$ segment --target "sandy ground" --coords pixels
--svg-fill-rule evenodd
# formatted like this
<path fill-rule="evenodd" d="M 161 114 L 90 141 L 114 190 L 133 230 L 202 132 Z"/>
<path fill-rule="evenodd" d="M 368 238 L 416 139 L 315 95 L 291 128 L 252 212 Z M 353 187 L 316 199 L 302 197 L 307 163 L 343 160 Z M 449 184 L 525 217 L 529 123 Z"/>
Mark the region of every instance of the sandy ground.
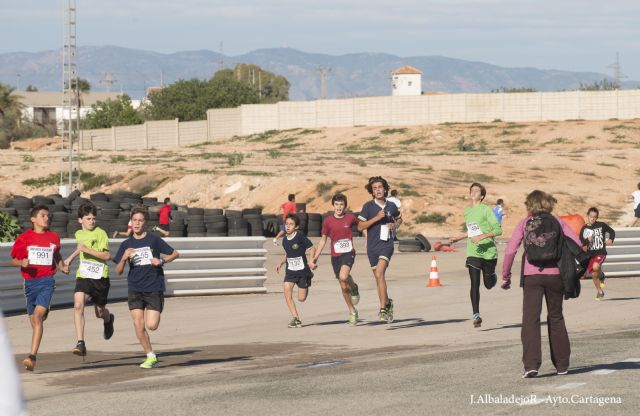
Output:
<path fill-rule="evenodd" d="M 331 208 L 328 201 L 334 191 L 345 191 L 355 212 L 369 197 L 363 187 L 368 177 L 381 174 L 399 191 L 406 221 L 403 232 L 442 236 L 460 233 L 463 221 L 462 216 L 470 183 L 478 180 L 488 188 L 487 203 L 493 205 L 498 197 L 505 200 L 507 212 L 504 222 L 505 235 L 509 235 L 516 222 L 524 214 L 523 197 L 534 188 L 552 192 L 559 201 L 556 212 L 560 214 L 584 213 L 589 206 L 599 206 L 602 219 L 614 225 L 627 226 L 632 220 L 630 195 L 636 188 L 640 175 L 637 163 L 640 158 L 640 120 L 632 120 L 540 122 L 532 123 L 452 123 L 402 128 L 368 127 L 278 131 L 178 149 L 133 151 L 85 151 L 78 155 L 79 167 L 83 171 L 105 176 L 109 183 L 85 192 L 124 190 L 142 191 L 161 198 L 169 195 L 178 203 L 193 206 L 237 209 L 258 206 L 264 207 L 264 212 L 276 212 L 288 193 L 296 193 L 298 202 L 307 202 L 309 212 L 324 212 Z M 0 199 L 13 195 L 49 194 L 57 191 L 56 185 L 41 188 L 28 187 L 21 182 L 26 179 L 42 177 L 60 171 L 60 152 L 54 139 L 37 139 L 15 143 L 12 149 L 0 152 L 0 177 L 4 184 Z M 446 217 L 445 223 L 420 222 L 418 216 L 440 213 Z"/>

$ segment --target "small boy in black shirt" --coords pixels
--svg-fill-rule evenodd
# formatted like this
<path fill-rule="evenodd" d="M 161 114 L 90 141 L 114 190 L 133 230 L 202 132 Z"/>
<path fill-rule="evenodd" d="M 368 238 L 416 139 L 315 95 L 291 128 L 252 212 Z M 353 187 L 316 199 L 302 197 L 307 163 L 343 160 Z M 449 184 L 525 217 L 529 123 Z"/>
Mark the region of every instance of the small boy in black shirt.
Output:
<path fill-rule="evenodd" d="M 612 245 L 615 238 L 615 232 L 610 226 L 605 223 L 598 221 L 599 211 L 596 207 L 590 207 L 587 213 L 587 221 L 581 230 L 579 236 L 583 246 L 585 246 L 590 259 L 587 270 L 587 276 L 591 275 L 592 279 L 597 291 L 596 300 L 601 300 L 604 295 L 604 291 L 602 290 L 605 286 L 604 281 L 604 274 L 602 271 L 602 265 L 606 258 L 607 253 L 606 246 Z"/>
<path fill-rule="evenodd" d="M 292 328 L 298 328 L 302 326 L 292 295 L 294 285 L 298 285 L 298 302 L 304 302 L 308 295 L 308 289 L 311 285 L 311 280 L 313 276 L 311 269 L 315 269 L 316 265 L 312 261 L 308 263 L 307 256 L 307 251 L 312 250 L 309 254 L 314 259 L 315 249 L 312 242 L 299 230 L 300 218 L 295 214 L 288 214 L 285 221 L 285 236 L 282 244 L 286 254 L 275 268 L 278 274 L 282 266 L 287 263 L 283 287 L 284 291 L 285 300 L 293 318 L 287 327 Z"/>

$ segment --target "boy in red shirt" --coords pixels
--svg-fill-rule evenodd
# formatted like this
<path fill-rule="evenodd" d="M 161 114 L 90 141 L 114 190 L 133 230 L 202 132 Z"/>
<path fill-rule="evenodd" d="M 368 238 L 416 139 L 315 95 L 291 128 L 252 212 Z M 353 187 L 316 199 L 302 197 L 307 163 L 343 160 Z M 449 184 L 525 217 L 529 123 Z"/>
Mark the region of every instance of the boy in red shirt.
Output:
<path fill-rule="evenodd" d="M 295 199 L 295 194 L 288 194 L 288 201 L 282 204 L 280 208 L 283 214 L 283 223 L 277 235 L 273 240 L 274 245 L 277 245 L 280 238 L 284 236 L 285 232 L 285 226 L 284 222 L 286 221 L 288 214 L 293 214 L 297 212 L 297 209 Z"/>
<path fill-rule="evenodd" d="M 158 213 L 159 217 L 158 226 L 154 226 L 151 231 L 156 231 L 160 233 L 165 238 L 170 236 L 170 232 L 167 230 L 172 219 L 171 214 L 172 210 L 171 201 L 169 197 L 164 198 L 164 205 L 160 209 Z"/>
<path fill-rule="evenodd" d="M 43 323 L 47 316 L 55 285 L 54 276 L 57 270 L 56 265 L 65 273 L 69 274 L 69 268 L 64 263 L 60 254 L 60 239 L 57 233 L 48 231 L 49 219 L 49 212 L 47 207 L 43 205 L 38 205 L 31 210 L 31 221 L 34 228 L 19 235 L 14 243 L 11 253 L 11 265 L 21 268 L 21 273 L 23 277 L 27 311 L 32 329 L 32 337 L 31 352 L 23 361 L 24 368 L 32 372 L 36 363 L 36 357 L 43 334 Z"/>
<path fill-rule="evenodd" d="M 345 302 L 349 310 L 349 314 L 348 323 L 353 326 L 357 325 L 358 317 L 358 312 L 354 305 L 358 303 L 360 298 L 357 284 L 354 281 L 350 273 L 354 263 L 356 254 L 352 238 L 352 227 L 358 224 L 358 220 L 354 214 L 350 212 L 345 212 L 347 207 L 347 197 L 340 193 L 336 193 L 332 199 L 332 204 L 334 209 L 334 213 L 323 221 L 322 230 L 322 236 L 312 262 L 312 269 L 316 263 L 327 241 L 328 236 L 331 240 L 331 261 L 335 275 L 339 282 Z"/>

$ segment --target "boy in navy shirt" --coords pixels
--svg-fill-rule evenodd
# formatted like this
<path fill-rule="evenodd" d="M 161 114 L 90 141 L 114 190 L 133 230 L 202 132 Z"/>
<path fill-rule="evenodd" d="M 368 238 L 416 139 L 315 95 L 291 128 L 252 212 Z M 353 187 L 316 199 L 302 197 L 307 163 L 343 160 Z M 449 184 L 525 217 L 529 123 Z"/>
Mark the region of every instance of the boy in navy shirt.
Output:
<path fill-rule="evenodd" d="M 148 213 L 145 208 L 137 207 L 131 210 L 132 235 L 121 244 L 114 260 L 118 274 L 122 274 L 127 263 L 129 264 L 128 281 L 128 303 L 137 337 L 148 358 L 139 366 L 146 369 L 157 367 L 158 363 L 157 357 L 153 351 L 147 329 L 152 331 L 158 328 L 164 304 L 165 281 L 163 270 L 163 265 L 177 258 L 180 254 L 160 238 L 146 232 L 146 222 L 148 218 Z"/>
<path fill-rule="evenodd" d="M 292 319 L 288 326 L 290 328 L 299 328 L 303 325 L 299 317 L 297 309 L 292 297 L 294 284 L 298 286 L 298 302 L 304 302 L 308 295 L 308 289 L 311 285 L 311 281 L 313 274 L 311 270 L 316 268 L 315 263 L 307 261 L 306 253 L 311 250 L 310 255 L 313 260 L 315 252 L 313 248 L 313 243 L 298 229 L 300 222 L 300 218 L 295 214 L 288 214 L 285 221 L 285 234 L 282 245 L 285 251 L 285 255 L 276 267 L 277 274 L 284 264 L 287 263 L 283 287 L 285 300 L 292 316 Z"/>
<path fill-rule="evenodd" d="M 359 217 L 358 230 L 367 232 L 367 254 L 376 282 L 380 305 L 379 317 L 380 321 L 393 322 L 393 301 L 388 296 L 385 274 L 394 250 L 394 237 L 395 231 L 402 221 L 401 215 L 396 205 L 386 199 L 390 188 L 386 180 L 379 176 L 370 178 L 365 188 L 374 198 L 363 205 Z"/>

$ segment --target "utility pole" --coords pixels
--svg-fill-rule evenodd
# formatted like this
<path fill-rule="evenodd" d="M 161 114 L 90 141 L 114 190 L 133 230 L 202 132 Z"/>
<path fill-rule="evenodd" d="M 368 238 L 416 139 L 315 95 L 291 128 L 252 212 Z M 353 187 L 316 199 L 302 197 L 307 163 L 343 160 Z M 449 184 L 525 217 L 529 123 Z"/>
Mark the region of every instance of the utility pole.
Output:
<path fill-rule="evenodd" d="M 220 53 L 219 66 L 219 71 L 224 70 L 224 64 L 223 45 L 223 41 L 220 41 L 220 49 L 219 55 Z"/>
<path fill-rule="evenodd" d="M 20 90 L 20 86 L 21 74 L 19 73 L 17 73 L 16 78 L 16 90 L 18 91 Z"/>
<path fill-rule="evenodd" d="M 62 118 L 60 168 L 60 192 L 63 196 L 67 196 L 71 191 L 73 183 L 73 147 L 74 141 L 78 142 L 79 120 L 79 87 L 76 56 L 77 52 L 76 43 L 76 0 L 67 0 L 64 13 L 62 64 L 63 114 Z M 63 186 L 64 180 L 64 172 L 65 144 L 68 150 L 67 155 L 68 169 L 67 186 Z"/>
<path fill-rule="evenodd" d="M 321 99 L 327 99 L 328 75 L 331 70 L 333 70 L 329 67 L 318 67 L 318 71 L 320 72 L 321 77 L 320 98 Z"/>

